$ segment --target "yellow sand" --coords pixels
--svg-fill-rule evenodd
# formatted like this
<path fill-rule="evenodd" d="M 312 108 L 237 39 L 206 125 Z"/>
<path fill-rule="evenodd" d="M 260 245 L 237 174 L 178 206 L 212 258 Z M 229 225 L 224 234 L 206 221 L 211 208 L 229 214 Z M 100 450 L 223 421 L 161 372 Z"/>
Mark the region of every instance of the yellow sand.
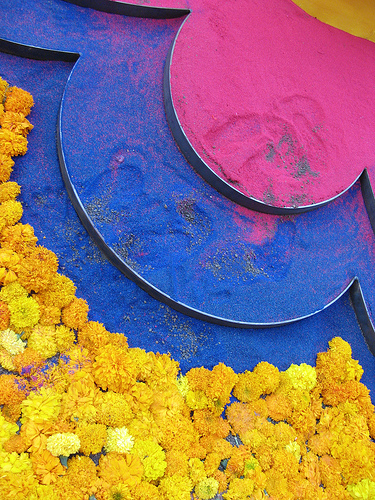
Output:
<path fill-rule="evenodd" d="M 299 6 L 309 14 L 314 17 L 325 23 L 352 34 L 375 42 L 375 0 L 292 0 Z"/>

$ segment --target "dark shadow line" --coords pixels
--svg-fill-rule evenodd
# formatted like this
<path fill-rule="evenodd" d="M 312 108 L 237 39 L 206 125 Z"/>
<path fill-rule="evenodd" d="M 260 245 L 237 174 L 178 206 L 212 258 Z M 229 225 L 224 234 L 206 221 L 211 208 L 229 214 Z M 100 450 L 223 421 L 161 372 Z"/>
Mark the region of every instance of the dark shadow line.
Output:
<path fill-rule="evenodd" d="M 255 198 L 246 195 L 230 184 L 213 171 L 197 152 L 192 145 L 187 137 L 179 120 L 173 101 L 171 87 L 171 80 L 170 69 L 173 57 L 174 48 L 180 32 L 184 25 L 186 19 L 182 24 L 169 50 L 164 70 L 163 81 L 164 105 L 168 123 L 176 143 L 188 162 L 198 173 L 207 182 L 217 191 L 232 201 L 251 210 L 276 215 L 293 215 L 310 211 L 322 207 L 340 197 L 353 186 L 360 176 L 359 176 L 343 191 L 331 198 L 322 202 L 305 206 L 291 207 L 278 207 L 267 204 Z"/>
<path fill-rule="evenodd" d="M 350 288 L 350 296 L 353 307 L 354 310 L 365 341 L 371 353 L 375 356 L 375 331 L 373 323 L 370 317 L 369 311 L 367 307 L 359 281 L 357 278 L 355 278 Z"/>
<path fill-rule="evenodd" d="M 103 12 L 134 17 L 150 18 L 155 19 L 169 19 L 181 17 L 190 13 L 190 9 L 157 7 L 153 6 L 141 5 L 127 3 L 110 0 L 64 0 L 64 1 L 81 7 L 90 8 Z"/>
<path fill-rule="evenodd" d="M 78 53 L 45 49 L 45 48 L 27 45 L 0 38 L 0 52 L 6 53 L 15 56 L 37 60 L 71 62 L 76 62 L 81 54 Z"/>
<path fill-rule="evenodd" d="M 361 175 L 360 180 L 361 188 L 365 206 L 370 222 L 372 229 L 375 235 L 375 199 L 373 190 L 371 184 L 369 174 L 366 168 Z"/>

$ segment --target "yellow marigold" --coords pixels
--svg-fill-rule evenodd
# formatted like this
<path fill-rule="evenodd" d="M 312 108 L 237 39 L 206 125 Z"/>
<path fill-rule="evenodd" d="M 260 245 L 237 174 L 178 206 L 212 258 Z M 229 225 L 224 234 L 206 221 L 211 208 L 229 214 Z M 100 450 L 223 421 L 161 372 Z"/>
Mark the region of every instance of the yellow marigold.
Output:
<path fill-rule="evenodd" d="M 233 388 L 238 380 L 238 376 L 231 367 L 229 367 L 222 363 L 220 363 L 212 369 L 209 385 L 206 392 L 207 396 L 213 400 L 216 409 L 220 414 L 225 405 L 229 403 L 231 392 Z"/>
<path fill-rule="evenodd" d="M 18 266 L 20 259 L 16 253 L 9 249 L 0 249 L 0 284 L 6 285 L 16 281 L 17 277 Z"/>
<path fill-rule="evenodd" d="M 316 372 L 315 368 L 309 365 L 303 363 L 299 365 L 291 364 L 290 366 L 286 371 L 291 381 L 293 388 L 296 389 L 311 391 L 316 386 L 317 380 Z"/>
<path fill-rule="evenodd" d="M 207 476 L 212 476 L 214 473 L 219 467 L 221 462 L 223 458 L 229 458 L 223 456 L 219 453 L 215 452 L 210 452 L 212 453 L 208 453 L 205 459 L 204 464 L 205 471 Z"/>
<path fill-rule="evenodd" d="M 56 482 L 58 477 L 65 474 L 66 470 L 61 464 L 60 459 L 52 455 L 47 449 L 31 454 L 31 458 L 33 470 L 39 481 L 42 484 L 48 485 Z"/>
<path fill-rule="evenodd" d="M 147 380 L 148 384 L 151 388 L 160 388 L 167 387 L 172 384 L 173 384 L 176 379 L 179 372 L 179 363 L 171 358 L 170 354 L 163 354 L 150 352 L 148 355 L 152 359 L 153 365 L 152 370 Z"/>
<path fill-rule="evenodd" d="M 200 391 L 195 391 L 189 390 L 186 395 L 186 403 L 190 409 L 195 410 L 197 410 L 207 408 L 212 405 L 211 404 L 211 403 L 207 396 L 206 396 L 204 392 Z"/>
<path fill-rule="evenodd" d="M 188 456 L 184 453 L 183 453 L 178 450 L 169 450 L 165 452 L 167 466 L 165 472 L 165 476 L 172 476 L 175 474 L 179 474 L 184 476 L 188 476 Z"/>
<path fill-rule="evenodd" d="M 8 248 L 16 252 L 17 254 L 22 255 L 28 254 L 35 247 L 38 240 L 34 233 L 34 229 L 28 224 L 17 223 L 15 225 L 4 228 L 0 236 L 0 240 L 2 248 Z"/>
<path fill-rule="evenodd" d="M 22 258 L 18 267 L 18 278 L 22 286 L 29 292 L 33 291 L 35 292 L 39 292 L 47 288 L 52 278 L 56 274 L 58 267 L 58 260 L 55 254 L 44 247 L 38 246 L 30 251 L 30 253 Z"/>
<path fill-rule="evenodd" d="M 130 434 L 126 427 L 118 428 L 113 428 L 109 427 L 107 430 L 107 437 L 106 441 L 105 448 L 108 453 L 112 451 L 120 453 L 128 453 L 133 448 L 134 444 L 134 438 Z"/>
<path fill-rule="evenodd" d="M 15 452 L 19 454 L 23 453 L 27 451 L 28 445 L 25 440 L 24 436 L 23 436 L 19 434 L 16 434 L 12 436 L 3 444 L 3 448 L 6 452 L 10 453 Z"/>
<path fill-rule="evenodd" d="M 89 308 L 86 300 L 78 298 L 74 298 L 72 302 L 62 310 L 62 321 L 67 327 L 78 330 L 78 329 L 83 327 L 88 320 L 88 314 Z"/>
<path fill-rule="evenodd" d="M 28 470 L 21 473 L 3 472 L 0 476 L 0 498 L 8 499 L 22 500 L 32 498 L 31 494 L 32 495 L 38 485 L 38 481 L 34 475 L 32 470 Z"/>
<path fill-rule="evenodd" d="M 316 419 L 314 415 L 310 409 L 294 409 L 291 416 L 288 421 L 294 428 L 297 431 L 298 435 L 302 436 L 304 441 L 306 441 L 315 434 L 316 426 Z"/>
<path fill-rule="evenodd" d="M 8 329 L 0 332 L 0 346 L 7 350 L 11 355 L 15 355 L 24 351 L 26 345 L 17 335 L 14 331 Z"/>
<path fill-rule="evenodd" d="M 37 352 L 41 354 L 42 357 L 46 359 L 51 357 L 55 355 L 58 351 L 57 344 L 55 338 L 55 328 L 52 326 L 44 326 L 38 325 L 34 327 L 34 328 L 28 339 L 28 347 L 32 348 Z"/>
<path fill-rule="evenodd" d="M 176 385 L 181 395 L 182 395 L 185 399 L 189 391 L 189 385 L 188 378 L 185 376 L 180 375 L 176 380 Z"/>
<path fill-rule="evenodd" d="M 47 288 L 38 293 L 38 300 L 43 303 L 51 306 L 52 305 L 57 307 L 61 309 L 66 306 L 74 299 L 76 288 L 74 284 L 70 279 L 64 276 L 57 273 L 52 276 L 49 282 Z"/>
<path fill-rule="evenodd" d="M 54 306 L 48 306 L 38 302 L 40 307 L 40 317 L 39 324 L 43 326 L 47 326 L 56 325 L 60 323 L 61 319 L 61 311 L 58 307 Z M 38 301 L 38 297 L 36 295 L 36 300 Z M 65 330 L 70 331 L 69 328 Z M 66 328 L 63 324 L 62 327 Z"/>
<path fill-rule="evenodd" d="M 76 339 L 74 331 L 67 327 L 63 325 L 58 325 L 55 329 L 55 339 L 58 351 L 63 352 L 67 350 L 72 348 Z"/>
<path fill-rule="evenodd" d="M 76 434 L 72 433 L 56 433 L 48 437 L 47 442 L 47 450 L 54 456 L 65 456 L 67 457 L 73 454 L 78 452 L 80 448 L 80 442 L 79 438 Z"/>
<path fill-rule="evenodd" d="M 18 430 L 18 425 L 15 423 L 8 422 L 0 413 L 0 450 L 2 446 L 11 436 L 12 436 L 16 434 Z"/>
<path fill-rule="evenodd" d="M 109 485 L 115 485 L 119 483 L 124 483 L 133 488 L 138 484 L 140 484 L 144 469 L 140 459 L 137 456 L 128 454 L 123 455 L 112 452 L 106 455 L 102 455 L 99 461 L 98 476 Z"/>
<path fill-rule="evenodd" d="M 97 483 L 97 475 L 96 473 L 97 469 L 95 464 L 91 458 L 82 456 L 74 456 L 67 461 L 68 467 L 65 478 L 75 489 L 77 494 L 77 490 L 88 499 L 89 495 L 93 494 Z"/>
<path fill-rule="evenodd" d="M 366 478 L 360 481 L 356 484 L 350 484 L 347 486 L 347 490 L 353 499 L 364 500 L 375 500 L 375 482 L 370 480 Z"/>
<path fill-rule="evenodd" d="M 267 362 L 260 362 L 254 367 L 253 373 L 256 374 L 260 382 L 262 388 L 263 394 L 269 394 L 275 391 L 279 384 L 280 378 L 280 374 L 278 368 L 271 364 Z"/>
<path fill-rule="evenodd" d="M 149 409 L 154 400 L 154 393 L 152 389 L 146 384 L 142 382 L 137 382 L 130 387 L 128 392 L 126 395 L 131 405 L 132 410 L 136 413 L 140 411 L 144 412 Z"/>
<path fill-rule="evenodd" d="M 0 330 L 5 330 L 8 328 L 10 319 L 10 312 L 8 307 L 6 303 L 2 301 L 0 301 Z"/>
<path fill-rule="evenodd" d="M 168 450 L 172 449 L 179 450 L 189 455 L 189 450 L 194 443 L 198 443 L 199 439 L 199 435 L 189 417 L 181 415 L 179 418 L 168 419 L 161 427 L 162 435 L 159 441 L 164 450 Z"/>
<path fill-rule="evenodd" d="M 233 394 L 239 401 L 247 403 L 249 402 L 256 401 L 262 395 L 263 391 L 262 383 L 260 378 L 254 372 L 246 371 L 238 375 L 238 381 L 234 387 Z"/>
<path fill-rule="evenodd" d="M 198 410 L 194 411 L 194 416 L 193 418 L 195 427 L 202 436 L 212 434 L 220 438 L 224 438 L 229 435 L 230 430 L 230 426 L 229 422 L 223 419 L 208 409 Z"/>
<path fill-rule="evenodd" d="M 4 106 L 5 110 L 14 112 L 21 113 L 25 116 L 29 114 L 34 102 L 32 95 L 28 92 L 15 86 L 7 88 L 6 95 L 6 100 Z"/>
<path fill-rule="evenodd" d="M 63 371 L 71 376 L 71 375 L 80 371 L 80 370 L 89 371 L 91 372 L 92 366 L 92 360 L 87 349 L 86 349 L 79 345 L 73 347 L 67 351 L 60 357 L 59 364 Z"/>
<path fill-rule="evenodd" d="M 28 296 L 28 292 L 22 287 L 18 281 L 16 281 L 2 287 L 0 291 L 0 299 L 6 303 L 9 304 L 12 300 L 17 299 L 21 297 L 26 297 Z"/>
<path fill-rule="evenodd" d="M 188 477 L 184 476 L 175 475 L 170 477 L 162 478 L 159 485 L 159 492 L 163 500 L 179 499 L 180 500 L 191 500 L 191 491 L 193 487 L 191 480 Z"/>
<path fill-rule="evenodd" d="M 95 454 L 101 452 L 104 445 L 107 437 L 107 433 L 106 426 L 103 424 L 92 423 L 92 424 L 85 423 L 78 426 L 75 431 L 80 440 L 81 445 L 79 450 L 86 455 Z"/>
<path fill-rule="evenodd" d="M 229 487 L 227 492 L 222 495 L 225 500 L 240 500 L 244 499 L 249 498 L 254 489 L 254 482 L 250 479 L 242 478 L 244 479 L 235 478 L 230 482 Z"/>
<path fill-rule="evenodd" d="M 23 214 L 23 210 L 22 205 L 20 202 L 13 200 L 9 200 L 0 204 L 0 231 L 4 229 L 6 226 L 10 226 L 16 224 L 21 218 Z"/>
<path fill-rule="evenodd" d="M 28 454 L 24 453 L 19 454 L 15 452 L 10 453 L 4 452 L 0 450 L 0 471 L 4 471 L 16 473 L 20 473 L 26 470 L 32 469 L 31 461 Z"/>
<path fill-rule="evenodd" d="M 22 353 L 18 354 L 13 358 L 13 362 L 17 370 L 20 375 L 30 376 L 35 373 L 37 369 L 45 363 L 45 359 L 37 352 L 33 348 L 26 347 Z"/>
<path fill-rule="evenodd" d="M 33 129 L 33 125 L 25 118 L 24 114 L 18 112 L 10 111 L 5 111 L 0 120 L 0 125 L 5 129 L 10 130 L 16 134 L 26 137 L 29 132 Z"/>
<path fill-rule="evenodd" d="M 14 161 L 11 156 L 12 155 L 6 154 L 4 154 L 0 153 L 0 182 L 7 182 L 9 179 L 14 165 Z"/>
<path fill-rule="evenodd" d="M 91 354 L 96 355 L 99 349 L 109 344 L 110 342 L 110 334 L 102 324 L 98 322 L 92 321 L 88 321 L 79 329 L 78 334 L 78 340 L 79 344 L 88 349 Z"/>
<path fill-rule="evenodd" d="M 73 380 L 73 381 L 68 388 L 67 392 L 63 395 L 61 413 L 63 414 L 63 418 L 74 421 L 82 421 L 92 423 L 95 421 L 97 412 L 96 407 L 96 400 L 99 390 L 93 382 L 90 374 L 80 371 L 72 376 L 76 378 L 78 374 L 82 375 L 82 378 Z"/>
<path fill-rule="evenodd" d="M 240 403 L 236 402 L 229 405 L 226 411 L 226 416 L 230 424 L 234 430 L 234 434 L 239 434 L 244 433 L 250 429 L 254 427 L 255 421 L 256 416 L 249 405 L 245 403 Z"/>
<path fill-rule="evenodd" d="M 211 376 L 211 372 L 207 369 L 203 367 L 193 368 L 189 370 L 186 374 L 188 381 L 190 391 L 200 391 L 204 393 L 207 389 L 210 382 Z"/>
<path fill-rule="evenodd" d="M 5 349 L 0 349 L 0 364 L 5 370 L 10 371 L 16 371 L 16 367 L 13 361 L 13 356 Z"/>
<path fill-rule="evenodd" d="M 10 301 L 8 305 L 10 311 L 11 317 L 11 325 L 16 329 L 22 329 L 27 327 L 31 327 L 37 324 L 40 316 L 40 312 L 38 303 L 31 297 L 22 296 L 17 299 Z"/>
<path fill-rule="evenodd" d="M 198 458 L 190 458 L 188 462 L 188 464 L 189 476 L 193 484 L 193 487 L 199 482 L 206 478 L 206 473 L 203 461 L 202 461 Z"/>
<path fill-rule="evenodd" d="M 160 500 L 160 496 L 158 490 L 158 488 L 154 485 L 145 481 L 143 481 L 135 487 L 132 492 L 134 500 Z"/>
<path fill-rule="evenodd" d="M 39 423 L 47 421 L 52 422 L 58 418 L 61 405 L 61 395 L 57 393 L 51 388 L 46 389 L 42 387 L 39 393 L 31 393 L 22 403 L 22 413 L 21 422 L 24 423 L 30 420 Z"/>
<path fill-rule="evenodd" d="M 330 351 L 348 360 L 352 357 L 352 350 L 350 344 L 342 339 L 341 337 L 335 337 L 328 342 Z"/>
<path fill-rule="evenodd" d="M 144 469 L 143 479 L 149 481 L 156 480 L 163 476 L 167 465 L 165 458 L 165 453 L 159 444 L 154 441 L 149 439 L 150 440 L 137 440 L 132 448 L 131 453 L 137 456 L 141 459 Z"/>
<path fill-rule="evenodd" d="M 21 189 L 18 183 L 14 182 L 5 182 L 7 183 L 0 184 L 0 203 L 2 203 L 9 200 L 14 199 L 20 194 L 21 190 Z"/>
<path fill-rule="evenodd" d="M 132 500 L 135 498 L 134 497 L 128 485 L 127 485 L 123 483 L 119 483 L 110 487 L 109 492 L 109 499 L 112 500 Z"/>
<path fill-rule="evenodd" d="M 130 358 L 125 350 L 110 345 L 106 345 L 98 350 L 98 354 L 93 365 L 93 375 L 96 383 L 104 390 L 109 389 L 117 392 L 124 393 L 136 382 L 136 378 L 135 374 L 137 369 L 131 362 Z"/>
<path fill-rule="evenodd" d="M 139 348 L 132 348 L 127 351 L 134 365 L 138 367 L 138 371 L 137 372 L 136 377 L 138 381 L 142 381 L 144 382 L 149 380 L 153 370 L 154 366 L 153 360 L 152 356 L 144 350 Z M 111 338 L 111 343 L 113 343 L 112 340 Z"/>
<path fill-rule="evenodd" d="M 215 479 L 213 477 L 209 477 L 209 478 L 204 479 L 197 484 L 195 488 L 195 492 L 198 497 L 203 500 L 209 500 L 213 498 L 217 494 L 219 487 L 219 482 Z"/>
<path fill-rule="evenodd" d="M 9 86 L 7 82 L 3 79 L 0 76 L 0 102 L 3 102 L 5 98 L 6 92 Z"/>
<path fill-rule="evenodd" d="M 134 415 L 129 404 L 123 395 L 109 390 L 108 392 L 102 393 L 96 404 L 97 412 L 97 421 L 110 427 L 125 427 L 133 419 Z"/>
<path fill-rule="evenodd" d="M 26 138 L 7 129 L 1 128 L 0 131 L 0 153 L 4 155 L 16 156 L 25 154 L 27 150 L 27 145 L 28 143 Z"/>

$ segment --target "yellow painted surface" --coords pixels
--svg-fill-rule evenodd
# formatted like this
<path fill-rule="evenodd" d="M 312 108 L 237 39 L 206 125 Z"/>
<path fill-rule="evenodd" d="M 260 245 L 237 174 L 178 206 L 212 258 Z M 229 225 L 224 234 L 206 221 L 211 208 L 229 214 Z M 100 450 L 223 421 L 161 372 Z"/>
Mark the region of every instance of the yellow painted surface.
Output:
<path fill-rule="evenodd" d="M 309 14 L 314 17 L 325 23 L 352 34 L 375 42 L 375 0 L 292 0 L 296 4 Z"/>

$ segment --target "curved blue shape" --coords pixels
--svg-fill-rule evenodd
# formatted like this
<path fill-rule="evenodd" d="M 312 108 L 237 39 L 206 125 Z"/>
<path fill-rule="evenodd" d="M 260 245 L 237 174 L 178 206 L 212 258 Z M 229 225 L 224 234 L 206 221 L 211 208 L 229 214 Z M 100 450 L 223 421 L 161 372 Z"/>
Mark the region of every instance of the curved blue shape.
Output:
<path fill-rule="evenodd" d="M 368 303 L 368 317 L 372 317 L 371 303 L 374 286 L 374 239 L 358 182 L 341 198 L 314 212 L 288 217 L 260 214 L 238 206 L 218 193 L 197 176 L 176 147 L 164 115 L 162 84 L 164 60 L 181 21 L 133 19 L 84 9 L 55 0 L 52 4 L 36 4 L 26 16 L 16 12 L 22 2 L 5 0 L 1 5 L 4 36 L 22 43 L 80 55 L 69 77 L 62 100 L 59 124 L 60 153 L 74 200 L 87 216 L 86 226 L 101 239 L 106 255 L 133 279 L 159 299 L 187 314 L 226 325 L 249 327 L 285 324 L 321 311 L 340 297 L 358 277 Z M 16 14 L 18 21 L 16 28 L 10 21 Z M 33 32 L 29 29 L 31 22 L 37 27 Z"/>

